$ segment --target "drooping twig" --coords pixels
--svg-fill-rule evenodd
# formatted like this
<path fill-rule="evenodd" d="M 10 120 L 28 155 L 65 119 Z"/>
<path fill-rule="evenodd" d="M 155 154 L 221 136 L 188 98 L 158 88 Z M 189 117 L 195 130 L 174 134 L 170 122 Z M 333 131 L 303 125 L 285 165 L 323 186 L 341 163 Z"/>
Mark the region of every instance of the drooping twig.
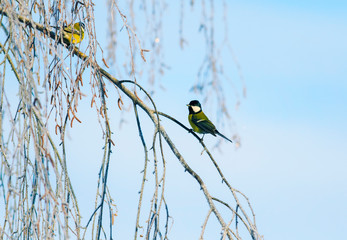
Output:
<path fill-rule="evenodd" d="M 207 225 L 208 220 L 212 212 L 212 211 L 210 208 L 209 210 L 206 217 L 204 222 L 202 228 L 199 240 L 203 240 L 203 236 Z"/>
<path fill-rule="evenodd" d="M 97 239 L 100 239 L 100 236 L 102 227 L 103 207 L 105 200 L 107 185 L 107 181 L 111 151 L 111 142 L 112 144 L 111 135 L 111 128 L 109 124 L 109 120 L 108 118 L 106 102 L 104 88 L 104 84 L 100 76 L 98 76 L 100 85 L 101 97 L 103 106 L 102 106 L 104 118 L 105 118 L 106 131 L 105 144 L 105 151 L 107 151 L 107 156 L 105 165 L 105 169 L 102 175 L 102 187 L 102 191 L 100 203 L 100 209 L 98 222 L 97 229 L 97 236 L 96 234 Z"/>
<path fill-rule="evenodd" d="M 136 118 L 136 120 L 138 128 L 139 135 L 144 149 L 145 159 L 144 167 L 143 172 L 143 177 L 141 185 L 140 194 L 139 200 L 137 213 L 135 230 L 135 234 L 134 239 L 136 240 L 137 238 L 138 230 L 140 226 L 139 225 L 139 221 L 142 203 L 142 200 L 144 192 L 144 186 L 146 181 L 147 173 L 147 165 L 149 160 L 148 157 L 148 152 L 147 148 L 143 135 L 141 127 L 136 105 L 134 102 L 134 110 Z"/>

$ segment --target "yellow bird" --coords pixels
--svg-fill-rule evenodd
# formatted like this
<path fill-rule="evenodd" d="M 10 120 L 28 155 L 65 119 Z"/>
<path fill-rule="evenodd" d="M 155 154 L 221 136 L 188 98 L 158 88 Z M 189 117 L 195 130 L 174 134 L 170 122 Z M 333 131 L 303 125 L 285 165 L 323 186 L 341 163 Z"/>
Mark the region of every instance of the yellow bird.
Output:
<path fill-rule="evenodd" d="M 202 110 L 200 102 L 196 100 L 194 100 L 187 104 L 189 111 L 188 120 L 193 129 L 193 131 L 199 133 L 204 134 L 208 133 L 213 135 L 214 136 L 218 135 L 230 142 L 232 142 L 231 140 L 226 137 L 217 130 L 215 126 L 207 117 Z"/>
<path fill-rule="evenodd" d="M 71 24 L 63 29 L 63 38 L 67 40 L 69 44 L 75 44 L 79 43 L 83 40 L 85 27 L 84 23 L 80 22 L 74 24 L 73 25 Z"/>

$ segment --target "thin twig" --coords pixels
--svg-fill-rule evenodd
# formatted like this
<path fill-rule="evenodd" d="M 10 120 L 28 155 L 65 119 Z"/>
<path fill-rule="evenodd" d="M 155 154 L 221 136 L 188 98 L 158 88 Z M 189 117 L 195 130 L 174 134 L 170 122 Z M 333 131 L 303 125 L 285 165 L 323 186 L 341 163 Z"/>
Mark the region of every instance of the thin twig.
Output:
<path fill-rule="evenodd" d="M 139 201 L 138 206 L 136 221 L 135 234 L 134 239 L 136 240 L 139 227 L 139 221 L 142 203 L 143 194 L 144 192 L 144 188 L 146 180 L 147 172 L 147 165 L 149 160 L 148 157 L 148 152 L 147 148 L 143 135 L 139 118 L 136 104 L 134 103 L 133 105 L 137 124 L 138 128 L 139 135 L 143 146 L 145 156 L 143 173 L 143 177 L 141 185 Z"/>
<path fill-rule="evenodd" d="M 203 240 L 203 236 L 207 225 L 208 220 L 210 216 L 210 215 L 212 212 L 211 208 L 210 208 L 204 222 L 202 226 L 202 228 L 200 236 L 200 238 L 198 239 Z"/>

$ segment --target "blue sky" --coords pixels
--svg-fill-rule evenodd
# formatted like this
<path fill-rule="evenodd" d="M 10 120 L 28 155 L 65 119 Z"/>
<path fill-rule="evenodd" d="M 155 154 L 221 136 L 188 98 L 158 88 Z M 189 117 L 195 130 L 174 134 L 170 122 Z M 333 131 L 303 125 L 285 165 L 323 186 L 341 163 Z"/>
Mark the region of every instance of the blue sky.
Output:
<path fill-rule="evenodd" d="M 346 227 L 346 208 L 344 203 L 347 197 L 346 178 L 346 165 L 347 156 L 345 152 L 347 128 L 345 123 L 347 119 L 347 79 L 346 62 L 347 18 L 341 14 L 347 9 L 345 3 L 340 2 L 320 2 L 290 3 L 284 2 L 280 4 L 269 1 L 264 5 L 249 3 L 245 5 L 236 4 L 231 30 L 234 31 L 233 46 L 243 68 L 249 95 L 240 108 L 239 115 L 240 133 L 243 138 L 243 147 L 238 152 L 238 159 L 244 166 L 242 175 L 250 171 L 257 184 L 250 193 L 257 210 L 257 220 L 259 228 L 263 230 L 266 239 L 339 239 L 344 233 L 340 230 Z"/>
<path fill-rule="evenodd" d="M 236 132 L 241 136 L 242 146 L 237 150 L 225 143 L 221 147 L 222 153 L 215 151 L 218 161 L 234 187 L 245 193 L 250 199 L 256 214 L 258 230 L 267 240 L 284 239 L 341 239 L 347 226 L 347 160 L 345 149 L 347 145 L 347 43 L 347 3 L 339 1 L 230 1 L 229 6 L 229 38 L 242 69 L 247 89 L 247 95 L 237 111 L 231 106 L 235 129 L 225 131 L 226 135 Z M 110 105 L 115 132 L 115 147 L 110 168 L 109 188 L 114 197 L 119 211 L 114 227 L 116 239 L 130 239 L 133 235 L 143 159 L 141 145 L 132 117 L 132 111 L 121 113 L 116 106 Z M 189 43 L 182 52 L 177 45 L 178 19 L 164 33 L 174 32 L 165 36 L 165 58 L 171 69 L 164 75 L 161 83 L 165 86 L 166 91 L 155 93 L 154 98 L 159 109 L 186 123 L 187 111 L 185 104 L 192 99 L 201 97 L 188 91 L 195 80 L 200 61 L 202 41 L 197 27 L 185 30 Z M 207 204 L 196 183 L 183 170 L 173 155 L 166 151 L 168 168 L 166 195 L 171 214 L 175 221 L 170 233 L 172 239 L 197 239 L 200 233 L 200 227 L 207 210 Z M 70 153 L 74 161 L 70 161 L 72 180 L 78 187 L 77 193 L 84 210 L 92 209 L 95 192 L 90 190 L 95 183 L 102 154 L 102 139 L 97 127 L 88 128 L 89 137 L 85 135 L 86 124 L 76 125 L 70 132 L 71 138 Z M 167 130 L 189 163 L 196 167 L 198 172 L 210 182 L 210 186 L 218 191 L 221 184 L 215 180 L 216 175 L 205 156 L 200 156 L 201 148 L 190 136 L 168 121 L 163 121 Z M 106 48 L 102 7 L 96 5 L 96 15 L 101 46 Z M 82 119 L 88 119 L 88 125 L 97 126 L 96 119 L 92 118 L 88 99 L 85 104 L 87 110 L 80 112 Z M 196 9 L 191 14 L 188 6 L 185 19 L 193 24 L 199 13 Z M 118 129 L 118 120 L 122 113 L 129 123 Z M 205 136 L 206 144 L 212 148 L 217 140 L 211 136 Z M 169 5 L 168 14 L 179 13 L 179 5 Z M 239 80 L 232 63 L 230 63 L 231 74 L 237 85 Z M 205 113 L 215 120 L 214 112 L 207 106 Z M 135 144 L 140 151 L 129 151 L 128 144 Z M 79 173 L 81 164 L 86 166 L 84 177 Z M 144 130 L 148 133 L 147 141 L 151 141 L 151 128 Z M 143 114 L 144 125 L 152 126 Z M 215 239 L 216 235 L 210 234 L 205 239 Z M 76 152 L 82 145 L 84 152 Z M 200 216 L 198 221 L 190 213 Z M 75 137 L 84 134 L 83 140 Z M 219 230 L 210 230 L 218 235 Z M 235 104 L 230 97 L 230 105 Z M 213 220 L 211 226 L 217 226 Z M 221 7 L 216 3 L 217 10 Z"/>

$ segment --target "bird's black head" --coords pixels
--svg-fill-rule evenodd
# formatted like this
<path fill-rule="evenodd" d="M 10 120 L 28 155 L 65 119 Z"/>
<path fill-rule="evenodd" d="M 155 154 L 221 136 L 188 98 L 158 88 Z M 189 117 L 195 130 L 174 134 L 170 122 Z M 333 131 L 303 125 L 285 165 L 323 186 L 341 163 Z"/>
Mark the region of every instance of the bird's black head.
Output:
<path fill-rule="evenodd" d="M 201 105 L 199 101 L 197 100 L 192 100 L 189 104 L 189 106 L 197 106 L 201 108 Z"/>
<path fill-rule="evenodd" d="M 188 107 L 190 115 L 191 114 L 197 113 L 201 111 L 202 109 L 201 110 L 201 105 L 199 101 L 197 100 L 193 100 L 187 105 Z"/>

